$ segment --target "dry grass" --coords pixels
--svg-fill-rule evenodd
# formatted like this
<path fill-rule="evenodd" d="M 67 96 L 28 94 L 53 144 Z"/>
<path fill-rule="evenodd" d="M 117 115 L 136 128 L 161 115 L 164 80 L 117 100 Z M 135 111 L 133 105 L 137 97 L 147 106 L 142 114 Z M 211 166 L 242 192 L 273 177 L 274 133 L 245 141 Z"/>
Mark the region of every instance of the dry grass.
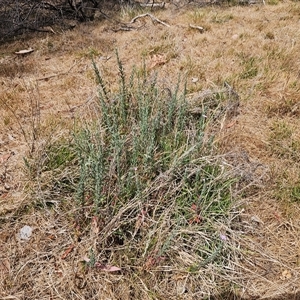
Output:
<path fill-rule="evenodd" d="M 167 10 L 155 12 L 155 16 L 171 25 L 167 27 L 152 23 L 151 19 L 138 20 L 137 26 L 142 25 L 140 30 L 111 32 L 108 20 L 98 25 L 80 25 L 74 30 L 55 35 L 40 36 L 25 42 L 19 41 L 0 47 L 0 210 L 1 214 L 0 295 L 3 299 L 191 299 L 199 298 L 228 299 L 231 292 L 247 299 L 296 299 L 299 288 L 299 200 L 300 196 L 299 157 L 299 73 L 300 69 L 298 35 L 299 6 L 297 2 L 270 2 L 265 6 L 208 7 L 190 10 L 174 10 L 171 5 Z M 227 119 L 217 119 L 212 132 L 218 133 L 215 143 L 230 169 L 243 180 L 232 192 L 239 201 L 232 209 L 228 225 L 225 229 L 230 238 L 227 245 L 226 270 L 221 270 L 218 264 L 210 263 L 200 271 L 194 273 L 186 269 L 195 258 L 195 252 L 180 251 L 174 246 L 172 264 L 155 266 L 151 269 L 137 263 L 115 274 L 84 267 L 84 256 L 92 257 L 91 250 L 99 241 L 88 216 L 86 228 L 74 218 L 85 211 L 75 205 L 75 198 L 68 197 L 58 203 L 55 189 L 49 192 L 42 186 L 33 185 L 32 181 L 41 170 L 48 148 L 62 141 L 69 143 L 69 133 L 77 115 L 88 116 L 91 106 L 97 95 L 89 53 L 93 53 L 97 64 L 112 90 L 117 86 L 117 70 L 113 52 L 116 47 L 128 74 L 134 64 L 139 66 L 144 58 L 148 72 L 159 72 L 159 84 L 167 89 L 176 83 L 179 69 L 187 79 L 187 90 L 193 100 L 200 91 L 215 89 L 227 81 L 240 95 L 239 114 Z M 22 225 L 31 225 L 34 230 L 29 242 L 18 240 L 17 235 Z M 106 257 L 104 263 L 113 262 L 119 266 L 126 259 L 111 253 L 107 249 L 96 258 Z M 36 50 L 27 57 L 15 57 L 12 52 L 30 46 Z M 58 174 L 44 172 L 43 178 L 46 187 Z M 24 166 L 23 156 L 30 163 L 37 162 L 31 174 Z M 226 294 L 214 295 L 216 282 L 226 290 Z M 122 11 L 122 17 L 129 21 L 134 15 L 133 11 Z M 205 28 L 204 34 L 188 27 L 191 23 Z M 179 261 L 183 268 L 166 269 Z M 67 177 L 72 168 L 67 169 L 60 179 Z M 149 265 L 156 262 L 149 259 Z"/>

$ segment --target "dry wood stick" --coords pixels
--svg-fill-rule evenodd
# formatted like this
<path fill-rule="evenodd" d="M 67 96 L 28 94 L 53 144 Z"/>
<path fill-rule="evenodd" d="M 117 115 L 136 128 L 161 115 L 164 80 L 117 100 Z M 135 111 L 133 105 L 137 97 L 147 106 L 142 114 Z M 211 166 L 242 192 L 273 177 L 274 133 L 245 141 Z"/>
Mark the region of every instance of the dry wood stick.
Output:
<path fill-rule="evenodd" d="M 165 26 L 170 27 L 170 25 L 158 19 L 151 14 L 147 13 L 143 14 L 137 16 L 132 19 L 129 23 L 130 24 L 134 23 L 138 18 L 140 18 L 148 16 L 153 20 L 151 21 L 155 21 Z"/>
<path fill-rule="evenodd" d="M 51 75 L 35 79 L 38 81 L 45 80 L 47 80 L 51 78 L 60 76 L 68 74 L 73 68 L 77 63 L 76 61 L 67 71 L 56 74 Z"/>

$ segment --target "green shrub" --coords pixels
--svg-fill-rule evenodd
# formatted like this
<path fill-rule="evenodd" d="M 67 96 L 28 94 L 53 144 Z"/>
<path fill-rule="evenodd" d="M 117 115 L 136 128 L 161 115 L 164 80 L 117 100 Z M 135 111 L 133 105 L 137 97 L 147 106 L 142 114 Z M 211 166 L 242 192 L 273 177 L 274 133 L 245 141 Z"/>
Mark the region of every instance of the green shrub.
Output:
<path fill-rule="evenodd" d="M 119 90 L 115 93 L 109 91 L 95 63 L 93 64 L 99 89 L 99 97 L 95 113 L 98 117 L 88 123 L 76 136 L 80 173 L 77 195 L 78 202 L 84 209 L 88 209 L 91 216 L 95 215 L 101 219 L 101 237 L 99 241 L 99 250 L 109 246 L 117 247 L 111 252 L 115 258 L 119 255 L 123 256 L 125 249 L 131 264 L 141 264 L 148 268 L 149 257 L 154 255 L 151 268 L 164 261 L 170 263 L 175 255 L 180 266 L 177 248 L 189 253 L 194 259 L 186 265 L 182 262 L 182 267 L 186 270 L 198 270 L 207 263 L 222 263 L 222 248 L 223 242 L 217 229 L 219 222 L 225 219 L 231 204 L 230 188 L 233 181 L 227 177 L 217 160 L 212 156 L 211 143 L 212 139 L 207 136 L 206 127 L 209 121 L 206 115 L 194 115 L 189 112 L 184 87 L 181 92 L 179 80 L 173 91 L 159 88 L 156 77 L 148 75 L 144 67 L 141 73 L 133 69 L 131 76 L 127 79 L 121 62 L 117 56 L 119 71 Z M 122 251 L 116 250 L 120 246 L 124 247 Z"/>

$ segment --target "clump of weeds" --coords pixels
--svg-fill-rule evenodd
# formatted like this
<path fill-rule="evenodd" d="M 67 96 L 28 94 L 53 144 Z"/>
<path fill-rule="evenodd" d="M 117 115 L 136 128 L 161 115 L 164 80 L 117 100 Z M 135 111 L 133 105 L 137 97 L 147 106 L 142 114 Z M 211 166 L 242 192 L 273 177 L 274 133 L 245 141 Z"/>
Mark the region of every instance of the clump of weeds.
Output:
<path fill-rule="evenodd" d="M 48 150 L 47 171 L 52 168 L 70 170 L 55 185 L 57 189 L 61 187 L 66 191 L 66 185 L 70 185 L 69 191 L 76 207 L 73 214 L 74 221 L 81 228 L 85 227 L 81 234 L 90 230 L 96 234 L 89 250 L 94 255 L 85 258 L 86 271 L 98 266 L 106 270 L 126 271 L 127 276 L 140 279 L 149 287 L 145 293 L 158 296 L 165 293 L 164 285 L 154 285 L 152 275 L 158 271 L 161 280 L 167 284 L 170 272 L 175 276 L 183 273 L 185 282 L 182 289 L 206 296 L 220 287 L 230 284 L 224 275 L 232 252 L 229 241 L 232 230 L 228 227 L 232 205 L 232 195 L 231 190 L 235 179 L 229 176 L 219 156 L 215 155 L 212 147 L 213 139 L 208 129 L 211 118 L 203 105 L 201 114 L 191 114 L 186 96 L 185 86 L 179 79 L 174 88 L 160 88 L 156 74 L 148 74 L 145 67 L 138 71 L 134 68 L 128 77 L 117 52 L 118 78 L 118 89 L 114 91 L 110 90 L 95 62 L 93 66 L 98 87 L 98 98 L 91 109 L 92 118 L 82 118 L 75 128 L 71 148 L 56 145 Z M 133 289 L 137 295 L 144 289 L 144 285 L 135 285 Z M 214 276 L 215 280 L 211 282 L 210 277 Z M 170 296 L 176 292 L 170 290 Z"/>

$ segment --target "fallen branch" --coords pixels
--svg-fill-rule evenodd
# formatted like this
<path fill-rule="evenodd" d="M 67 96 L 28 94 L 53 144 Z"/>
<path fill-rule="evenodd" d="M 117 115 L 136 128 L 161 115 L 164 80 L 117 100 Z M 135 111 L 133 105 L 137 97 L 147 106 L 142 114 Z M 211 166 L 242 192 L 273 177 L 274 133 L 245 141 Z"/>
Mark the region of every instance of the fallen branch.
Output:
<path fill-rule="evenodd" d="M 170 27 L 170 25 L 158 19 L 151 14 L 147 13 L 143 14 L 137 16 L 132 19 L 129 23 L 130 24 L 134 23 L 137 19 L 149 16 L 152 20 L 153 22 L 157 22 L 165 26 Z"/>
<path fill-rule="evenodd" d="M 77 63 L 76 61 L 70 68 L 70 69 L 65 72 L 62 72 L 60 73 L 47 76 L 36 79 L 36 81 L 47 80 L 51 78 L 60 76 L 68 74 L 73 68 Z"/>
<path fill-rule="evenodd" d="M 33 52 L 35 50 L 31 48 L 27 49 L 21 50 L 17 52 L 15 52 L 15 54 L 24 56 L 28 54 Z"/>

